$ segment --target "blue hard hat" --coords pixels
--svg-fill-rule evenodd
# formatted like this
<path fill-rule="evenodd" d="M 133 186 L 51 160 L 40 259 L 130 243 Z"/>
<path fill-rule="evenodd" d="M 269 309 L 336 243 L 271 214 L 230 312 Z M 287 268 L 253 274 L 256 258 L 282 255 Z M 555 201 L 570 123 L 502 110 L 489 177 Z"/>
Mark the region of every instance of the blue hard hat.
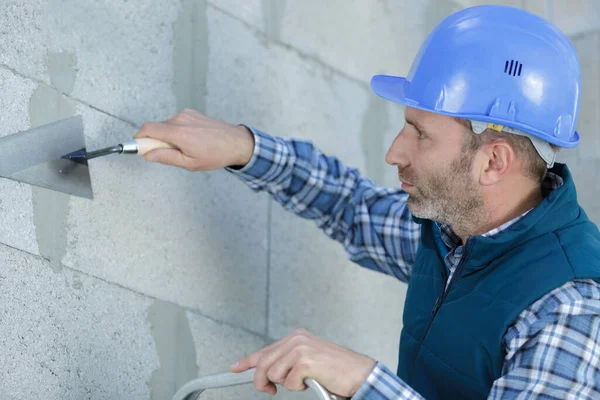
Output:
<path fill-rule="evenodd" d="M 579 110 L 581 79 L 578 57 L 572 44 L 560 30 L 549 22 L 525 10 L 503 6 L 479 6 L 461 10 L 449 16 L 436 26 L 422 45 L 406 78 L 393 76 L 377 75 L 372 78 L 371 87 L 377 95 L 397 103 L 431 112 L 510 127 L 534 136 L 561 147 L 575 147 L 579 142 L 579 135 L 575 130 Z"/>

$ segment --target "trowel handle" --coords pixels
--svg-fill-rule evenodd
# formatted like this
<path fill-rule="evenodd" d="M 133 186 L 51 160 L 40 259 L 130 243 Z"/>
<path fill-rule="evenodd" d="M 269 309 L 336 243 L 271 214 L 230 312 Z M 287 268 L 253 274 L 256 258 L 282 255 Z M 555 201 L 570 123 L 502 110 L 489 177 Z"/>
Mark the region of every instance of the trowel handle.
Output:
<path fill-rule="evenodd" d="M 123 154 L 135 154 L 143 156 L 147 153 L 153 150 L 162 148 L 169 149 L 175 148 L 174 146 L 162 141 L 156 139 L 148 138 L 140 138 L 128 141 L 121 144 L 123 148 Z"/>

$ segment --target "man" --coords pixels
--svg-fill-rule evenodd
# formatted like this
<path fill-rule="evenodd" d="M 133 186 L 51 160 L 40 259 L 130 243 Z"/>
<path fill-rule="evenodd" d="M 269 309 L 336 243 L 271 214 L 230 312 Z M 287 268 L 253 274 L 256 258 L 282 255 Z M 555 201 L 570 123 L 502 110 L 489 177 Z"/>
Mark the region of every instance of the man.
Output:
<path fill-rule="evenodd" d="M 371 85 L 378 95 L 405 105 L 406 124 L 387 152 L 386 162 L 397 167 L 403 190 L 380 188 L 333 157 L 326 157 L 308 142 L 276 138 L 249 127 L 228 125 L 187 109 L 166 123 L 146 123 L 136 136 L 162 139 L 176 148 L 151 151 L 146 159 L 197 171 L 228 167 L 256 190 L 268 190 L 279 203 L 302 217 L 313 219 L 326 234 L 343 243 L 351 259 L 365 267 L 383 272 L 408 283 L 397 375 L 372 358 L 328 343 L 301 330 L 232 365 L 234 373 L 256 367 L 255 387 L 273 395 L 278 383 L 290 390 L 304 390 L 303 378 L 312 377 L 334 393 L 355 399 L 572 398 L 599 398 L 600 389 L 600 233 L 578 205 L 573 180 L 566 165 L 553 164 L 558 147 L 575 147 L 580 139 L 575 129 L 579 105 L 580 75 L 576 53 L 567 38 L 547 21 L 521 10 L 494 5 L 465 9 L 446 18 L 432 31 L 417 56 L 407 78 L 375 76 Z"/>

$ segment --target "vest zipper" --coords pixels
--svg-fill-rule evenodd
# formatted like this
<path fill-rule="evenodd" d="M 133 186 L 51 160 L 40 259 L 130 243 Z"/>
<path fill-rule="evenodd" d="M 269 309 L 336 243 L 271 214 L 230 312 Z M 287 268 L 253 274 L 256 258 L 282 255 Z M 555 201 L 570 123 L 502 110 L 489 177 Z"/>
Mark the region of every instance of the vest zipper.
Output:
<path fill-rule="evenodd" d="M 421 341 L 417 350 L 417 355 L 419 354 L 422 346 L 429 330 L 434 320 L 437 313 L 451 289 L 455 281 L 459 278 L 468 255 L 468 253 L 472 245 L 472 240 L 470 237 L 465 244 L 465 250 L 463 255 L 449 283 L 444 282 L 444 289 L 441 295 L 437 298 L 431 313 L 431 318 L 421 340 Z M 446 275 L 444 271 L 444 276 Z M 416 357 L 415 362 L 416 364 Z"/>

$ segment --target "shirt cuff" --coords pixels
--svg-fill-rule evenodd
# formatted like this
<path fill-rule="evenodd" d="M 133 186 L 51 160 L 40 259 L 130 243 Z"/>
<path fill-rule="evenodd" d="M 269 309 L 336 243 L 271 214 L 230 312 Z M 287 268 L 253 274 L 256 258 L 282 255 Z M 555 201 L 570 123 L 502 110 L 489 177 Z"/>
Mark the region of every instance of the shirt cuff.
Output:
<path fill-rule="evenodd" d="M 384 365 L 377 361 L 376 366 L 365 382 L 351 399 L 354 400 L 424 400 L 420 395 L 392 372 Z"/>
<path fill-rule="evenodd" d="M 274 138 L 266 133 L 252 127 L 244 125 L 254 135 L 254 148 L 252 156 L 248 163 L 241 168 L 227 167 L 224 169 L 237 176 L 248 184 L 251 188 L 258 189 L 275 180 L 286 166 L 290 153 L 287 142 L 280 138 Z"/>

